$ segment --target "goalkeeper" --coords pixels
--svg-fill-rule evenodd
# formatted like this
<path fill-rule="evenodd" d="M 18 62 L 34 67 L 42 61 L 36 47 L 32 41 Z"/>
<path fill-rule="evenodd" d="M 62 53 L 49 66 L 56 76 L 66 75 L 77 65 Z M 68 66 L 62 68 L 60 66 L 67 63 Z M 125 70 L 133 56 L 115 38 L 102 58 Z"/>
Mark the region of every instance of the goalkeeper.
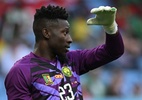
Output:
<path fill-rule="evenodd" d="M 58 6 L 52 6 L 50 5 L 46 7 L 42 6 L 39 10 L 38 8 L 34 16 L 33 29 L 35 37 L 36 42 L 35 43 L 35 49 L 30 53 L 26 55 L 15 63 L 12 68 L 7 75 L 5 80 L 5 84 L 8 100 L 83 100 L 82 89 L 81 91 L 80 75 L 84 74 L 91 70 L 95 69 L 116 59 L 122 55 L 124 51 L 124 47 L 121 35 L 119 32 L 117 24 L 115 20 L 117 9 L 113 7 L 106 6 L 102 6 L 98 8 L 92 8 L 91 13 L 96 15 L 95 17 L 87 20 L 87 25 L 101 25 L 104 29 L 106 35 L 106 39 L 105 43 L 95 48 L 91 49 L 79 50 L 71 51 L 67 50 L 72 42 L 72 39 L 69 31 L 70 25 L 68 21 L 68 14 L 66 10 L 62 7 Z"/>

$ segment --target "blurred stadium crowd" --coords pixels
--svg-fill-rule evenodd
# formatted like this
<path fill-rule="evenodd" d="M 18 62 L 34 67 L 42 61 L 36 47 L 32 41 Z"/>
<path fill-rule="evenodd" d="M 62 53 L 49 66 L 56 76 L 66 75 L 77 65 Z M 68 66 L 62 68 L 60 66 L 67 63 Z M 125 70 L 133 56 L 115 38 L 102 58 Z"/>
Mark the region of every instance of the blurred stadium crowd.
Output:
<path fill-rule="evenodd" d="M 142 44 L 141 46 L 142 40 L 142 5 L 141 7 L 142 1 L 140 0 L 0 0 L 0 100 L 6 100 L 6 97 L 4 85 L 4 81 L 5 77 L 9 70 L 12 66 L 15 61 L 32 51 L 34 47 L 34 37 L 32 29 L 32 25 L 33 17 L 36 8 L 38 8 L 42 5 L 46 5 L 51 4 L 60 5 L 66 7 L 70 14 L 69 21 L 71 25 L 71 34 L 74 41 L 72 45 L 71 50 L 78 49 L 82 49 L 95 47 L 103 43 L 104 43 L 105 37 L 104 31 L 101 26 L 86 26 L 86 20 L 95 15 L 90 14 L 90 10 L 94 7 L 105 6 L 113 6 L 118 9 L 117 14 L 117 21 L 119 28 L 120 32 L 122 33 L 125 47 L 125 52 L 123 56 L 115 61 L 101 67 L 86 74 L 81 76 L 82 86 L 84 96 L 84 100 L 142 100 Z"/>

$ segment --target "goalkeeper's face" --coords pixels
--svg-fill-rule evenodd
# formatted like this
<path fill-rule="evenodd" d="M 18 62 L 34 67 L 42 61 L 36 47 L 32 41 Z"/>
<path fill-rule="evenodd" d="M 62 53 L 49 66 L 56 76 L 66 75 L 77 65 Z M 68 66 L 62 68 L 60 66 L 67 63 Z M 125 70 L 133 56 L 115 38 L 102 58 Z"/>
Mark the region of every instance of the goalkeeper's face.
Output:
<path fill-rule="evenodd" d="M 64 56 L 65 56 L 68 51 L 69 51 L 70 45 L 72 43 L 72 39 L 69 33 L 69 28 L 70 28 L 69 24 L 67 20 L 64 20 L 58 19 L 58 23 L 57 23 L 56 27 L 52 27 L 50 31 L 51 35 L 48 41 L 49 48 L 52 54 L 53 52 L 53 55 Z"/>

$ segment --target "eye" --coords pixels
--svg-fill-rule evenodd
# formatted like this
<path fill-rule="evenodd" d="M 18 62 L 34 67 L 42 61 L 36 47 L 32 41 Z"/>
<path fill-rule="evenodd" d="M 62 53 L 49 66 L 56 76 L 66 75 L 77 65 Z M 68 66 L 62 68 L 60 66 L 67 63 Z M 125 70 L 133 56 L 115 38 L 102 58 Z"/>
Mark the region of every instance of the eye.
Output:
<path fill-rule="evenodd" d="M 69 30 L 66 30 L 66 34 L 70 33 L 69 32 Z"/>
<path fill-rule="evenodd" d="M 69 30 L 67 29 L 66 28 L 63 32 L 63 33 L 66 37 L 67 34 L 69 34 Z"/>

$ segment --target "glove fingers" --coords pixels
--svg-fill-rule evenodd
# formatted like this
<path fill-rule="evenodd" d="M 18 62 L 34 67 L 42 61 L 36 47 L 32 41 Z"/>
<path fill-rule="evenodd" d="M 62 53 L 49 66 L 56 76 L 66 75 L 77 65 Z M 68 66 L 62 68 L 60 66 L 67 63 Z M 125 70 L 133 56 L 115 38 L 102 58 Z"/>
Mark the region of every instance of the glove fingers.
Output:
<path fill-rule="evenodd" d="M 90 12 L 94 14 L 98 14 L 96 13 L 100 12 L 100 9 L 96 8 L 93 8 Z"/>
<path fill-rule="evenodd" d="M 100 12 L 107 11 L 116 12 L 117 9 L 114 7 L 111 8 L 110 6 L 105 6 L 107 7 L 101 6 L 98 8 L 93 8 L 90 12 L 94 14 L 96 14 Z"/>
<path fill-rule="evenodd" d="M 100 8 L 93 8 L 91 11 L 91 13 L 97 14 L 98 12 L 103 11 L 105 7 L 103 6 L 98 7 Z"/>
<path fill-rule="evenodd" d="M 96 16 L 87 20 L 87 24 L 90 25 L 94 25 L 92 24 L 96 25 L 100 25 L 109 26 L 113 24 L 111 23 L 113 23 L 115 19 L 115 15 L 117 10 L 115 7 L 105 6 L 101 6 L 98 8 L 93 8 L 91 11 L 91 13 L 96 14 Z"/>

